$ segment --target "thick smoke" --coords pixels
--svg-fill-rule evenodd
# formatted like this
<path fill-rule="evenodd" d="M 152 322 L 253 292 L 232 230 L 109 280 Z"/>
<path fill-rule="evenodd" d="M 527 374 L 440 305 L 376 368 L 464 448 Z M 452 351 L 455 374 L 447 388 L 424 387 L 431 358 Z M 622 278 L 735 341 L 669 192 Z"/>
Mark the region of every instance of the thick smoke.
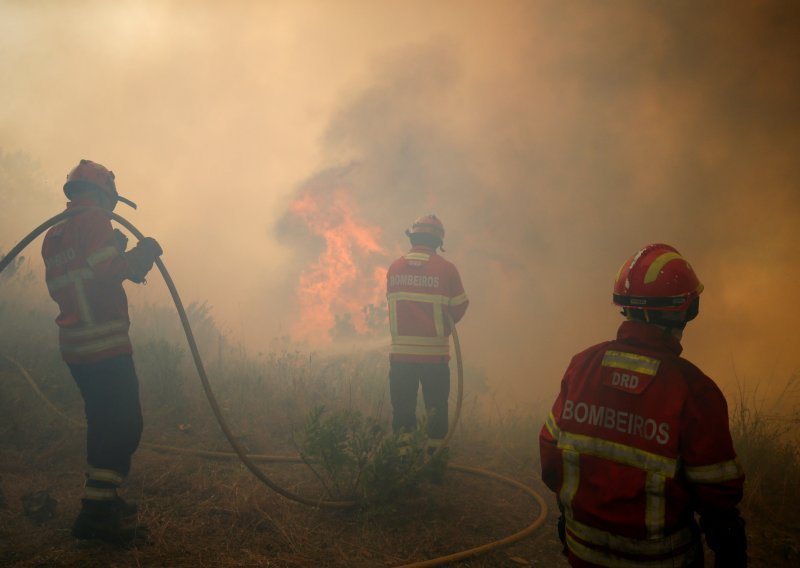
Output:
<path fill-rule="evenodd" d="M 373 83 L 352 97 L 332 119 L 323 142 L 330 161 L 358 159 L 360 167 L 348 173 L 348 186 L 365 219 L 384 229 L 384 249 L 407 246 L 402 231 L 417 215 L 435 211 L 447 224 L 446 256 L 459 265 L 473 306 L 462 325 L 468 357 L 486 367 L 493 383 L 532 394 L 543 384 L 552 390 L 572 352 L 612 336 L 620 319 L 610 299 L 613 276 L 624 259 L 646 243 L 661 241 L 673 244 L 690 259 L 706 286 L 700 319 L 691 325 L 685 337 L 686 354 L 728 387 L 738 380 L 782 382 L 797 368 L 798 335 L 792 331 L 799 310 L 786 302 L 800 275 L 800 267 L 790 259 L 798 242 L 799 176 L 791 161 L 798 144 L 798 70 L 786 57 L 798 53 L 796 41 L 770 8 L 739 8 L 730 14 L 710 11 L 705 19 L 662 8 L 621 13 L 581 4 L 581 10 L 561 6 L 528 14 L 533 32 L 511 61 L 498 57 L 497 69 L 477 78 L 464 70 L 458 46 L 437 41 L 397 51 L 376 61 Z M 561 37 L 565 22 L 577 35 L 570 42 Z"/>
<path fill-rule="evenodd" d="M 571 354 L 613 334 L 620 318 L 610 300 L 611 282 L 622 261 L 645 243 L 663 241 L 674 245 L 691 261 L 706 286 L 699 319 L 686 329 L 685 354 L 729 389 L 737 379 L 780 383 L 800 367 L 794 295 L 800 275 L 796 254 L 800 216 L 800 65 L 800 6 L 790 2 L 531 2 L 338 2 L 328 7 L 316 2 L 105 3 L 88 0 L 80 3 L 1 3 L 0 12 L 0 193 L 4 199 L 1 249 L 7 250 L 25 229 L 62 209 L 61 182 L 81 157 L 97 160 L 115 170 L 121 191 L 140 205 L 138 212 L 119 211 L 163 244 L 166 261 L 185 301 L 207 302 L 232 335 L 261 351 L 274 337 L 296 333 L 302 305 L 297 286 L 325 250 L 325 239 L 291 223 L 292 204 L 312 185 L 323 204 L 327 190 L 342 192 L 357 225 L 367 230 L 383 253 L 363 253 L 357 263 L 366 280 L 408 246 L 403 232 L 417 215 L 435 211 L 447 225 L 446 256 L 459 266 L 472 305 L 460 328 L 466 359 L 485 369 L 493 387 L 522 401 L 551 398 Z M 132 302 L 164 294 L 159 282 L 131 293 Z M 338 333 L 360 335 L 354 321 L 339 317 Z M 372 344 L 388 341 L 375 313 Z M 341 290 L 374 298 L 355 281 Z M 41 198 L 20 197 L 30 186 Z"/>

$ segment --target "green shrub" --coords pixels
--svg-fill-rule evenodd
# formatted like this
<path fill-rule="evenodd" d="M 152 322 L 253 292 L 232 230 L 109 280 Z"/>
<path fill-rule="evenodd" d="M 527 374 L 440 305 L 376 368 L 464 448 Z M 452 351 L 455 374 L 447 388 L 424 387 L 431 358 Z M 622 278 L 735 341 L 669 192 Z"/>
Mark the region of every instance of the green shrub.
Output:
<path fill-rule="evenodd" d="M 413 432 L 405 434 L 389 434 L 385 426 L 373 418 L 365 417 L 358 411 L 342 410 L 327 413 L 325 407 L 319 405 L 309 413 L 300 439 L 299 450 L 303 459 L 321 482 L 330 498 L 336 500 L 356 501 L 362 504 L 386 504 L 426 479 L 440 479 L 447 462 L 447 453 L 443 452 L 433 460 L 428 460 L 428 442 L 423 423 Z"/>

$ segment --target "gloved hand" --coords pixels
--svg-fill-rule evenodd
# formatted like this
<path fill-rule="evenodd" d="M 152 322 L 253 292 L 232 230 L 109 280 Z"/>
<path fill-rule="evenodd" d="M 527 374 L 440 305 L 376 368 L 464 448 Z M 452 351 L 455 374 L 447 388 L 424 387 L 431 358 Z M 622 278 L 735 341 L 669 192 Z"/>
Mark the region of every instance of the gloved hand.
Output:
<path fill-rule="evenodd" d="M 145 248 L 152 257 L 153 262 L 157 257 L 162 255 L 163 251 L 158 242 L 154 238 L 150 237 L 146 237 L 138 243 L 137 247 L 141 246 Z"/>
<path fill-rule="evenodd" d="M 738 516 L 732 517 L 726 516 L 712 517 L 705 514 L 700 520 L 701 527 L 705 534 L 706 542 L 715 555 L 715 568 L 747 568 L 747 545 L 744 520 Z"/>
<path fill-rule="evenodd" d="M 116 244 L 120 252 L 123 253 L 125 252 L 127 248 L 128 238 L 125 234 L 118 229 L 114 229 L 113 234 Z"/>
<path fill-rule="evenodd" d="M 127 278 L 136 283 L 141 283 L 145 281 L 145 277 L 151 269 L 156 258 L 163 254 L 163 250 L 155 239 L 147 237 L 139 242 L 133 249 L 124 254 L 129 268 Z"/>

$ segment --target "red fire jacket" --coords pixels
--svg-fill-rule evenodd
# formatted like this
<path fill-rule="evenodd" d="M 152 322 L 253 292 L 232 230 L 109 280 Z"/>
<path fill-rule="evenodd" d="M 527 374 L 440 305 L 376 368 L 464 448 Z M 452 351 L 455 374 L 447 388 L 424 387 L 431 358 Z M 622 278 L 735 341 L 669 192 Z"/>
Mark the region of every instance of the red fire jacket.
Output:
<path fill-rule="evenodd" d="M 574 566 L 684 566 L 702 552 L 692 514 L 738 516 L 737 504 L 742 498 L 744 477 L 731 442 L 726 401 L 714 382 L 688 361 L 678 356 L 682 349 L 678 340 L 660 328 L 643 322 L 625 321 L 619 329 L 617 340 L 596 345 L 573 357 L 562 381 L 561 391 L 539 436 L 543 480 L 557 495 L 564 512 L 570 563 Z"/>
<path fill-rule="evenodd" d="M 109 217 L 96 205 L 53 226 L 47 233 L 41 249 L 46 268 L 46 280 L 50 296 L 59 304 L 60 312 L 56 320 L 59 330 L 59 340 L 62 357 L 67 363 L 91 363 L 132 352 L 128 331 L 130 326 L 127 299 L 122 283 L 128 273 L 128 263 L 115 240 Z M 92 202 L 76 200 L 67 203 L 67 209 L 90 206 Z"/>
<path fill-rule="evenodd" d="M 460 276 L 455 266 L 440 256 L 431 248 L 416 245 L 406 254 L 393 262 L 387 273 L 387 293 L 392 341 L 389 360 L 395 361 L 427 363 L 449 361 L 449 336 L 451 331 L 446 312 L 457 322 L 462 318 L 469 303 L 463 288 Z"/>

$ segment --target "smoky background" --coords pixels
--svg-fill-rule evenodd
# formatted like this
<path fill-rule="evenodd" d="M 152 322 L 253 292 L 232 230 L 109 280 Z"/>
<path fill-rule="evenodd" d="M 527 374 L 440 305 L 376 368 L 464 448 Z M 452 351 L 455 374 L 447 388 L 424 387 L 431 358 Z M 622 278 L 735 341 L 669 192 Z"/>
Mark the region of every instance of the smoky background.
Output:
<path fill-rule="evenodd" d="M 81 157 L 99 161 L 115 171 L 120 193 L 140 204 L 136 213 L 121 206 L 116 210 L 162 244 L 165 260 L 185 300 L 208 301 L 220 326 L 254 352 L 269 349 L 275 338 L 289 337 L 310 349 L 333 349 L 345 335 L 348 347 L 380 348 L 388 343 L 388 329 L 380 327 L 381 271 L 408 246 L 403 232 L 417 216 L 434 211 L 446 224 L 445 256 L 459 267 L 471 306 L 459 329 L 466 362 L 484 370 L 489 386 L 506 404 L 550 403 L 570 357 L 589 345 L 612 337 L 621 318 L 611 303 L 612 280 L 622 262 L 644 244 L 661 241 L 674 245 L 692 264 L 705 285 L 699 318 L 686 329 L 683 353 L 731 393 L 741 381 L 782 384 L 798 369 L 797 245 L 800 214 L 800 8 L 792 2 L 548 2 L 244 2 L 36 2 L 0 1 L 0 222 L 0 246 L 5 252 L 42 220 L 62 210 L 62 179 Z M 132 304 L 168 301 L 163 285 L 154 278 L 146 288 L 128 288 Z M 25 251 L 33 270 L 40 270 L 37 244 Z M 314 215 L 299 214 L 302 203 L 314 205 Z M 42 284 L 41 303 L 50 302 Z"/>

